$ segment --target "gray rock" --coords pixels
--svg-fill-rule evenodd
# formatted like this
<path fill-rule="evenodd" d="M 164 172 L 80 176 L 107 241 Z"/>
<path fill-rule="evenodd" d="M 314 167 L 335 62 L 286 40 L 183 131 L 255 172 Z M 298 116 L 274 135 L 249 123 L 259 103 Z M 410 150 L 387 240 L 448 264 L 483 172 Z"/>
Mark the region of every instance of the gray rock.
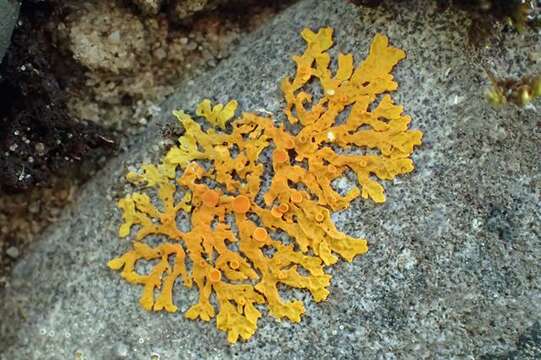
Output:
<path fill-rule="evenodd" d="M 540 152 L 539 113 L 533 108 L 492 110 L 482 98 L 482 90 L 487 84 L 478 63 L 505 64 L 510 69 L 523 70 L 528 48 L 536 39 L 512 34 L 502 40 L 502 48 L 477 51 L 464 44 L 467 28 L 461 13 L 437 12 L 431 1 L 408 2 L 408 8 L 398 3 L 386 9 L 358 8 L 345 1 L 306 0 L 297 3 L 241 44 L 235 55 L 210 72 L 183 87 L 162 106 L 163 111 L 140 137 L 134 139 L 129 149 L 114 160 L 80 192 L 76 201 L 16 266 L 0 302 L 0 327 L 0 359 L 63 359 L 81 356 L 86 359 L 149 359 L 153 353 L 164 359 L 281 359 L 336 358 L 345 359 L 496 358 L 533 352 L 532 358 L 540 358 L 537 332 L 541 311 L 541 265 Z M 383 206 L 359 199 L 350 209 L 335 216 L 339 227 L 349 234 L 369 238 L 370 252 L 350 263 L 340 263 L 329 270 L 333 277 L 328 300 L 317 305 L 306 297 L 306 313 L 299 325 L 264 317 L 251 341 L 228 346 L 225 335 L 210 324 L 186 320 L 181 312 L 174 314 L 143 312 L 136 303 L 141 289 L 126 283 L 106 267 L 106 262 L 130 246 L 115 235 L 121 217 L 112 199 L 125 194 L 121 178 L 126 168 L 146 159 L 157 160 L 163 151 L 152 150 L 162 140 L 162 127 L 172 121 L 170 111 L 175 108 L 193 110 L 196 103 L 207 96 L 219 101 L 237 98 L 243 111 L 263 109 L 279 114 L 282 103 L 277 81 L 295 70 L 290 57 L 305 48 L 298 32 L 305 26 L 315 28 L 333 25 L 337 50 L 354 53 L 357 61 L 367 53 L 368 46 L 376 31 L 388 34 L 393 44 L 407 51 L 408 57 L 393 72 L 401 87 L 393 96 L 413 118 L 413 126 L 425 131 L 424 145 L 415 152 L 416 172 L 385 185 L 388 200 Z M 175 303 L 184 310 L 195 297 L 195 291 L 176 286 Z"/>
<path fill-rule="evenodd" d="M 1 62 L 6 51 L 9 46 L 12 33 L 18 18 L 20 2 L 16 0 L 0 0 L 0 62 Z"/>

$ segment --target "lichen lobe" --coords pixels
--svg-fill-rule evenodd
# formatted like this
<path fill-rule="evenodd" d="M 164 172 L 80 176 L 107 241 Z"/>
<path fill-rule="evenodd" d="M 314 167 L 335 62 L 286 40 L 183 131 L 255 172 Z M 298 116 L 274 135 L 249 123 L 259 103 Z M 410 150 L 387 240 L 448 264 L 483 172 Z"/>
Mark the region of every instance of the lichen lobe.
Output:
<path fill-rule="evenodd" d="M 411 118 L 386 93 L 372 111 L 368 109 L 380 94 L 397 90 L 397 84 L 389 72 L 405 55 L 404 51 L 389 46 L 387 38 L 379 33 L 373 40 L 369 55 L 362 64 L 354 69 L 352 55 L 339 54 L 335 74 L 330 68 L 330 55 L 326 52 L 332 45 L 332 28 L 322 28 L 316 33 L 306 28 L 301 34 L 307 44 L 306 52 L 293 58 L 297 67 L 295 75 L 281 82 L 287 121 L 300 126 L 300 132 L 293 134 L 267 117 L 248 112 L 235 119 L 237 101 L 212 106 L 210 100 L 202 100 L 195 112 L 207 122 L 206 128 L 183 111 L 173 112 L 185 130 L 177 146 L 170 149 L 158 165 L 145 164 L 140 172 L 127 174 L 127 180 L 145 189 L 153 188 L 161 203 L 157 207 L 145 192 L 135 192 L 120 200 L 118 204 L 123 211 L 123 221 L 118 236 L 125 237 L 136 227 L 132 249 L 108 263 L 110 268 L 121 271 L 121 276 L 129 282 L 144 285 L 140 305 L 147 310 L 174 312 L 173 288 L 178 278 L 187 287 L 197 286 L 200 300 L 185 312 L 187 318 L 208 321 L 215 316 L 217 329 L 227 332 L 229 342 L 249 339 L 256 331 L 261 305 L 265 305 L 272 316 L 298 322 L 304 312 L 303 301 L 282 299 L 277 288 L 282 285 L 308 290 L 316 302 L 326 299 L 331 278 L 324 268 L 336 263 L 340 257 L 348 261 L 367 251 L 367 240 L 354 238 L 338 230 L 331 218 L 332 213 L 347 208 L 356 197 L 370 198 L 376 202 L 385 201 L 383 188 L 374 178 L 388 180 L 413 170 L 413 163 L 409 157 L 415 146 L 421 143 L 422 132 L 408 129 Z M 358 184 L 342 195 L 334 189 L 333 183 L 348 171 L 355 173 Z M 272 154 L 272 179 L 265 193 L 260 195 L 266 172 L 260 155 L 270 147 Z M 324 94 L 315 101 L 305 88 L 317 78 Z M 144 275 L 135 270 L 139 260 L 156 261 L 151 271 Z M 160 235 L 170 240 L 153 247 L 143 241 L 150 235 Z M 190 219 L 190 231 L 180 231 L 176 218 L 183 213 Z M 349 112 L 344 121 L 337 123 L 337 117 L 349 108 Z M 371 150 L 360 155 L 347 150 L 354 148 Z M 292 241 L 286 244 L 277 233 L 286 233 Z M 211 163 L 210 168 L 203 166 L 203 162 Z"/>

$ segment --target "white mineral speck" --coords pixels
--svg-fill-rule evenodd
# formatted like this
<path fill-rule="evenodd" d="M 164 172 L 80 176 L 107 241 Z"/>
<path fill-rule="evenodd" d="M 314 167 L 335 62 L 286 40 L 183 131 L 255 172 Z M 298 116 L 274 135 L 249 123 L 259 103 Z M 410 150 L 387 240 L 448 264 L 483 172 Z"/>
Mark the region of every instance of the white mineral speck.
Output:
<path fill-rule="evenodd" d="M 120 41 L 120 32 L 118 31 L 113 31 L 109 36 L 109 40 L 114 43 L 119 43 Z"/>
<path fill-rule="evenodd" d="M 43 143 L 39 142 L 35 144 L 35 149 L 38 153 L 38 154 L 42 155 L 44 153 L 45 149 L 45 145 Z"/>
<path fill-rule="evenodd" d="M 403 269 L 406 270 L 410 270 L 415 267 L 416 263 L 417 265 L 417 260 L 413 255 L 409 249 L 404 249 L 400 255 L 398 255 L 397 262 L 398 266 Z"/>
<path fill-rule="evenodd" d="M 20 254 L 19 250 L 16 247 L 12 246 L 6 250 L 6 254 L 10 257 L 14 259 L 18 258 Z"/>
<path fill-rule="evenodd" d="M 473 219 L 471 223 L 471 226 L 473 230 L 478 230 L 480 227 L 482 223 L 482 221 L 478 219 Z"/>
<path fill-rule="evenodd" d="M 128 355 L 129 350 L 127 345 L 123 343 L 117 343 L 115 347 L 115 352 L 117 356 L 121 358 L 125 358 L 129 356 Z"/>

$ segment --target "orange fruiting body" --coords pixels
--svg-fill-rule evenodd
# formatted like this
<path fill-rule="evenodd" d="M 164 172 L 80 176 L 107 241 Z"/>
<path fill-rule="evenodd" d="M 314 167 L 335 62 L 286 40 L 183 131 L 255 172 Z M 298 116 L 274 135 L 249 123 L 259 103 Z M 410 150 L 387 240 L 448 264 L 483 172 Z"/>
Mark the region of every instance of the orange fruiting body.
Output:
<path fill-rule="evenodd" d="M 267 240 L 268 234 L 266 229 L 261 227 L 257 227 L 254 231 L 253 234 L 253 238 L 257 241 L 263 242 L 263 241 Z"/>
<path fill-rule="evenodd" d="M 219 270 L 213 269 L 212 269 L 209 274 L 209 278 L 210 282 L 215 283 L 219 282 L 221 279 L 221 273 Z"/>
<path fill-rule="evenodd" d="M 303 198 L 302 193 L 298 192 L 292 192 L 290 198 L 292 202 L 298 204 L 302 202 L 303 200 Z"/>
<path fill-rule="evenodd" d="M 274 157 L 277 163 L 283 163 L 287 161 L 288 159 L 288 155 L 286 151 L 282 149 L 279 149 L 274 151 Z"/>
<path fill-rule="evenodd" d="M 250 200 L 247 196 L 243 195 L 238 195 L 233 201 L 232 205 L 234 212 L 241 214 L 243 214 L 247 212 L 250 208 L 251 204 Z"/>
<path fill-rule="evenodd" d="M 210 207 L 213 207 L 217 205 L 219 201 L 220 197 L 219 193 L 217 191 L 208 189 L 202 195 L 202 200 L 204 204 Z"/>
<path fill-rule="evenodd" d="M 279 209 L 278 207 L 273 207 L 270 212 L 273 217 L 277 218 L 281 218 L 283 215 L 283 214 Z"/>

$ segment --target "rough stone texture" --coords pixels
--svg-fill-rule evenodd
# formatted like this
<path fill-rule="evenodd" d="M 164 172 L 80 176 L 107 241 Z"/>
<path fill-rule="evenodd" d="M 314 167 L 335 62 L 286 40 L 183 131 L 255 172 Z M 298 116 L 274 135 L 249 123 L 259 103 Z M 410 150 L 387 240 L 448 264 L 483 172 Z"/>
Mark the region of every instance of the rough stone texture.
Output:
<path fill-rule="evenodd" d="M 18 18 L 20 2 L 15 0 L 0 0 L 0 63 L 2 60 L 5 52 L 9 46 L 12 33 L 14 27 Z"/>
<path fill-rule="evenodd" d="M 147 14 L 157 14 L 161 5 L 162 1 L 160 0 L 132 0 L 132 1 L 139 9 L 142 13 Z"/>
<path fill-rule="evenodd" d="M 189 25 L 177 26 L 164 8 L 157 13 L 140 13 L 121 1 L 100 0 L 76 2 L 67 9 L 61 20 L 51 20 L 51 36 L 63 51 L 73 54 L 74 61 L 84 69 L 83 81 L 72 82 L 65 92 L 78 94 L 68 99 L 69 113 L 74 117 L 92 121 L 103 126 L 132 134 L 139 131 L 151 116 L 157 106 L 173 92 L 179 83 L 216 66 L 223 59 L 229 56 L 240 39 L 269 21 L 282 6 L 266 1 L 249 3 L 238 17 L 227 11 L 205 12 L 197 15 Z M 185 6 L 201 4 L 200 0 L 182 1 L 174 3 Z M 148 5 L 153 1 L 141 0 Z"/>
<path fill-rule="evenodd" d="M 163 111 L 143 135 L 133 140 L 130 148 L 87 184 L 61 221 L 47 231 L 31 253 L 21 259 L 11 277 L 11 286 L 0 299 L 0 321 L 0 359 L 64 359 L 76 356 L 92 359 L 149 359 L 155 353 L 163 359 L 241 359 L 361 358 L 365 359 L 474 358 L 540 358 L 541 270 L 540 148 L 539 115 L 535 108 L 493 110 L 481 97 L 486 82 L 477 61 L 500 64 L 504 58 L 510 69 L 521 69 L 532 37 L 516 36 L 502 40 L 502 47 L 477 53 L 465 46 L 465 26 L 462 13 L 437 13 L 431 2 L 419 1 L 405 10 L 398 4 L 386 9 L 357 8 L 345 1 L 305 0 L 292 7 L 245 41 L 234 55 L 214 71 L 183 87 L 162 106 Z M 306 301 L 307 312 L 299 325 L 264 317 L 255 336 L 248 342 L 230 346 L 214 325 L 186 320 L 182 314 L 146 313 L 136 304 L 141 289 L 126 283 L 104 265 L 129 245 L 115 236 L 120 217 L 112 198 L 124 194 L 121 177 L 127 167 L 143 159 L 156 160 L 161 153 L 162 127 L 173 119 L 169 112 L 174 108 L 192 109 L 205 96 L 221 101 L 238 98 L 242 110 L 265 110 L 280 113 L 282 102 L 277 81 L 294 70 L 290 56 L 303 50 L 304 43 L 298 35 L 302 27 L 334 26 L 338 50 L 354 53 L 356 61 L 364 56 L 376 31 L 387 33 L 393 44 L 406 50 L 409 56 L 394 72 L 401 87 L 393 96 L 413 118 L 413 126 L 425 132 L 424 145 L 415 152 L 416 172 L 386 185 L 387 202 L 380 206 L 358 199 L 352 208 L 335 216 L 339 227 L 350 234 L 369 238 L 369 254 L 332 268 L 331 296 L 322 304 Z M 175 301 L 182 311 L 195 299 L 195 291 L 177 287 Z"/>

